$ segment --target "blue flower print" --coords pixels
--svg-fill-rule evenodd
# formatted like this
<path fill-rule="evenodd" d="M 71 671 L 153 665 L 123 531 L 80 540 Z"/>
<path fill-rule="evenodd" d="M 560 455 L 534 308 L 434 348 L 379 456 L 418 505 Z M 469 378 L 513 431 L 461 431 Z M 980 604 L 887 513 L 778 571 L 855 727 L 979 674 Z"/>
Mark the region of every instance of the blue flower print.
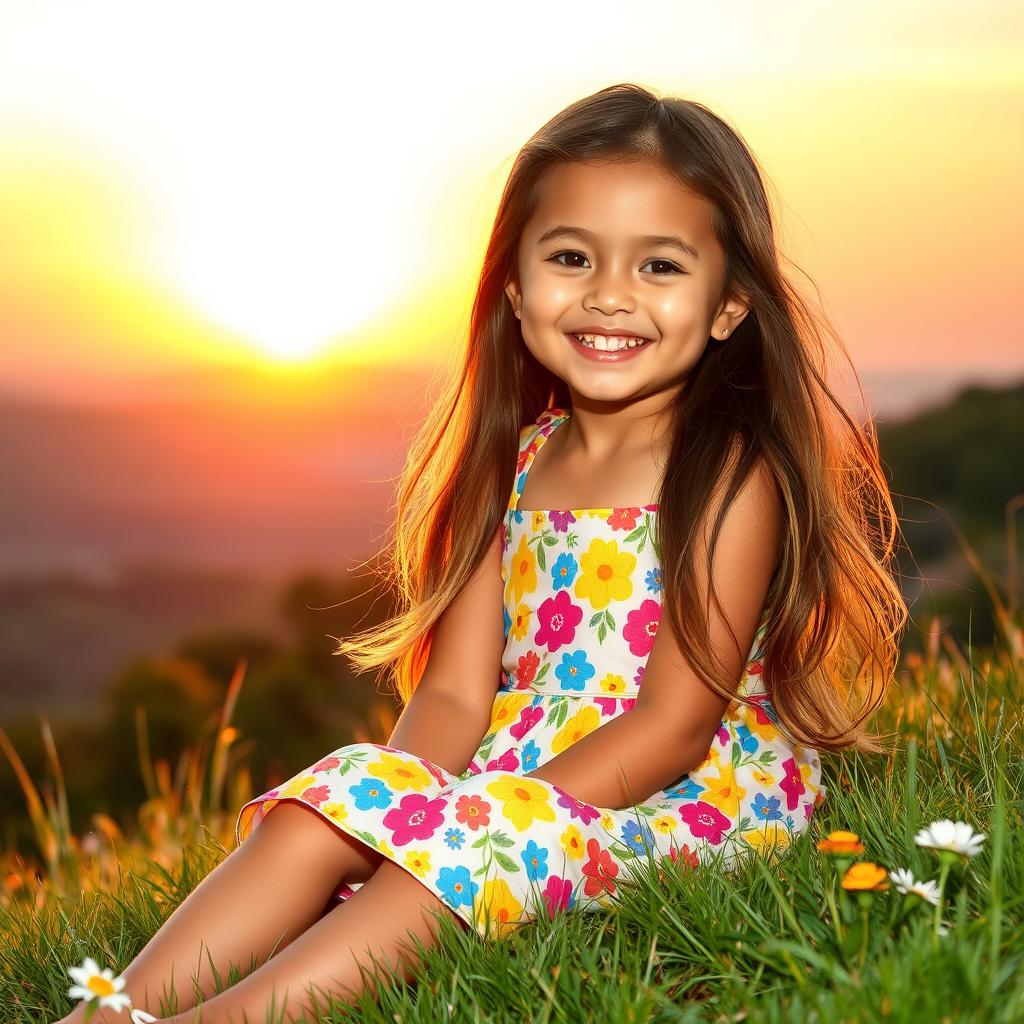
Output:
<path fill-rule="evenodd" d="M 663 589 L 662 582 L 661 568 L 653 568 L 647 571 L 645 578 L 645 583 L 648 591 L 657 594 Z"/>
<path fill-rule="evenodd" d="M 758 793 L 750 806 L 758 818 L 764 821 L 773 821 L 782 819 L 783 815 L 780 809 L 780 797 L 768 797 L 763 793 Z"/>
<path fill-rule="evenodd" d="M 349 787 L 349 791 L 355 799 L 356 807 L 360 810 L 368 810 L 374 808 L 384 809 L 389 807 L 392 801 L 393 795 L 389 787 L 378 779 L 365 778 L 357 785 Z"/>
<path fill-rule="evenodd" d="M 465 833 L 460 829 L 452 827 L 445 831 L 444 840 L 450 849 L 457 850 L 461 848 L 465 840 Z"/>
<path fill-rule="evenodd" d="M 442 867 L 436 880 L 436 885 L 441 891 L 443 899 L 454 908 L 464 905 L 472 907 L 474 897 L 479 890 L 479 885 L 471 879 L 469 867 L 465 865 L 460 865 L 456 868 Z"/>
<path fill-rule="evenodd" d="M 581 649 L 574 652 L 562 654 L 562 663 L 555 668 L 555 675 L 560 680 L 562 690 L 573 690 L 582 691 L 585 687 L 586 681 L 595 675 L 595 668 L 587 659 L 587 652 Z"/>
<path fill-rule="evenodd" d="M 520 750 L 521 766 L 523 771 L 528 772 L 534 770 L 538 765 L 538 761 L 540 749 L 536 742 L 531 738 L 524 747 Z"/>
<path fill-rule="evenodd" d="M 531 838 L 520 855 L 527 872 L 527 876 L 530 881 L 542 880 L 548 876 L 547 860 L 548 854 L 548 849 L 539 845 Z"/>
<path fill-rule="evenodd" d="M 695 800 L 705 787 L 692 778 L 687 777 L 679 786 L 665 791 L 666 795 L 672 798 L 681 798 L 685 800 Z"/>
<path fill-rule="evenodd" d="M 751 733 L 749 727 L 743 724 L 736 724 L 736 729 L 737 737 L 743 750 L 748 753 L 753 753 L 757 751 L 759 747 L 759 743 L 758 738 Z"/>
<path fill-rule="evenodd" d="M 578 570 L 578 563 L 575 557 L 569 552 L 564 552 L 556 559 L 551 571 L 554 591 L 570 586 L 574 581 Z"/>
<path fill-rule="evenodd" d="M 507 607 L 503 607 L 503 624 L 504 634 L 506 638 L 508 637 L 512 621 L 511 615 L 509 613 Z"/>
<path fill-rule="evenodd" d="M 643 854 L 645 849 L 654 847 L 653 833 L 649 826 L 645 824 L 641 826 L 636 819 L 628 819 L 621 829 L 622 837 L 626 844 L 637 854 Z"/>

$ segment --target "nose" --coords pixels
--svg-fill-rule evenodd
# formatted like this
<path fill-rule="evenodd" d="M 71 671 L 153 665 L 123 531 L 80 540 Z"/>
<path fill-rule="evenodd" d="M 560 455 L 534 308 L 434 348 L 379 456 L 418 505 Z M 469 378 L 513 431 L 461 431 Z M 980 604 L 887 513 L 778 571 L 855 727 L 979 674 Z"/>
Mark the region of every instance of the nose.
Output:
<path fill-rule="evenodd" d="M 624 275 L 609 267 L 593 276 L 591 280 L 592 286 L 585 298 L 585 304 L 588 309 L 598 310 L 607 315 L 612 315 L 619 311 L 630 312 L 636 307 L 632 287 Z"/>

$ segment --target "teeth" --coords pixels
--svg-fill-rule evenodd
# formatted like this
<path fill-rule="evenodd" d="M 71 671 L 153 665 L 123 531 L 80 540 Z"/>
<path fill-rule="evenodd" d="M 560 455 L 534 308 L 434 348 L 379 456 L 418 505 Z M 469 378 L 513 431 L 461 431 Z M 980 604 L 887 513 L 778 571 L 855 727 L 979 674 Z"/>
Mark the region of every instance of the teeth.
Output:
<path fill-rule="evenodd" d="M 646 339 L 641 339 L 634 336 L 621 336 L 587 335 L 576 334 L 575 337 L 584 345 L 603 351 L 617 351 L 627 348 L 633 348 L 643 344 Z"/>

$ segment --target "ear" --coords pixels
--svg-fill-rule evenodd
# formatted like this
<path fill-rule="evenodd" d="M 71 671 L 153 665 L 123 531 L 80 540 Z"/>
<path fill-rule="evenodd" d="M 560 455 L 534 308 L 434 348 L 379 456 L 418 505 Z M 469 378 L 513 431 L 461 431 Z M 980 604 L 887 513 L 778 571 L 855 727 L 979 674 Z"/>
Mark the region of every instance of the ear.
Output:
<path fill-rule="evenodd" d="M 725 341 L 730 337 L 749 312 L 750 304 L 746 296 L 739 293 L 732 293 L 714 318 L 711 329 L 711 337 L 720 341 Z"/>
<path fill-rule="evenodd" d="M 510 279 L 505 286 L 505 292 L 511 304 L 514 314 L 521 319 L 521 294 L 518 283 L 515 279 Z"/>

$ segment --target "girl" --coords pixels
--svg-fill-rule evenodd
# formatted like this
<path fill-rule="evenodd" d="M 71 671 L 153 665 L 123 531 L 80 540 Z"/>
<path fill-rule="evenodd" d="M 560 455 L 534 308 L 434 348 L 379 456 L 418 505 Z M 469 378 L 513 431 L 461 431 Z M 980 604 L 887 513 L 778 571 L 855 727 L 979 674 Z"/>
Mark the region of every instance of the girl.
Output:
<path fill-rule="evenodd" d="M 491 941 L 537 917 L 609 908 L 638 861 L 729 867 L 751 852 L 784 849 L 802 833 L 825 794 L 818 750 L 883 750 L 863 726 L 886 692 L 907 611 L 888 568 L 898 527 L 871 426 L 854 424 L 825 382 L 821 321 L 781 273 L 769 204 L 757 164 L 736 132 L 705 106 L 626 84 L 606 88 L 569 106 L 540 129 L 519 154 L 501 199 L 476 294 L 463 369 L 413 445 L 399 492 L 390 573 L 404 601 L 401 615 L 338 647 L 358 668 L 389 667 L 406 706 L 387 744 L 348 743 L 240 809 L 237 848 L 180 906 L 124 974 L 134 1005 L 159 1013 L 161 994 L 175 987 L 180 1008 L 202 1003 L 203 1024 L 261 1016 L 273 997 L 290 1016 L 375 987 L 372 965 L 385 963 L 406 978 L 416 961 L 413 938 L 430 948 L 445 916 Z M 278 952 L 267 963 L 215 996 L 212 972 Z"/>

